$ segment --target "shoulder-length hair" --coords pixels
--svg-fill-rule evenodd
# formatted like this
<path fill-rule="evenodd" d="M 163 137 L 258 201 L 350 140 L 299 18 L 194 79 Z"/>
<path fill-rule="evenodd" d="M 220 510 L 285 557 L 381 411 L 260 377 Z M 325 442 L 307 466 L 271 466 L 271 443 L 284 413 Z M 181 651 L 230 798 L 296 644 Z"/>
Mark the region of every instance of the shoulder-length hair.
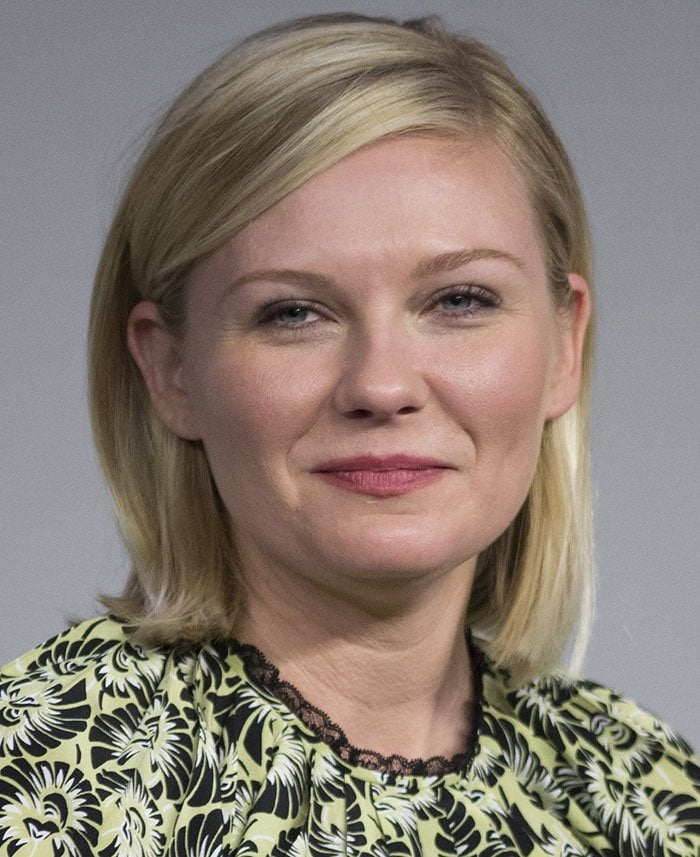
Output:
<path fill-rule="evenodd" d="M 143 299 L 157 302 L 163 319 L 176 334 L 184 323 L 188 277 L 192 267 L 305 181 L 359 148 L 393 135 L 422 134 L 488 138 L 501 146 L 523 176 L 540 231 L 553 303 L 565 309 L 571 296 L 566 272 L 576 272 L 591 282 L 590 244 L 584 205 L 570 161 L 538 102 L 494 51 L 479 42 L 446 32 L 433 18 L 407 22 L 356 15 L 325 15 L 297 20 L 260 32 L 221 57 L 194 80 L 166 113 L 134 169 L 109 231 L 96 275 L 89 331 L 89 387 L 95 444 L 115 502 L 118 524 L 134 565 L 122 596 L 102 598 L 106 607 L 134 625 L 143 641 L 201 640 L 229 636 L 242 598 L 235 543 L 201 443 L 179 439 L 158 419 L 127 345 L 127 320 L 134 305 Z M 592 358 L 592 328 L 589 324 L 584 349 L 582 388 L 577 402 L 566 414 L 545 424 L 537 467 L 527 499 L 509 528 L 480 555 L 466 621 L 482 638 L 491 658 L 510 671 L 514 682 L 554 667 L 573 635 L 574 662 L 582 656 L 590 621 L 593 582 L 588 437 L 588 399 Z"/>

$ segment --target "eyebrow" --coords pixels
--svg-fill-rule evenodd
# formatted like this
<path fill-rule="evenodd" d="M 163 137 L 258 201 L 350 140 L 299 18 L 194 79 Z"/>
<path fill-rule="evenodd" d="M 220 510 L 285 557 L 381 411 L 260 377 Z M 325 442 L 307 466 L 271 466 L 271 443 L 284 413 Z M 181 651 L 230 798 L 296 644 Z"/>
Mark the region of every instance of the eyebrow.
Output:
<path fill-rule="evenodd" d="M 508 252 L 489 248 L 475 248 L 465 250 L 448 252 L 420 261 L 414 271 L 414 277 L 419 278 L 434 275 L 451 271 L 475 261 L 484 260 L 502 260 L 523 270 L 525 265 L 522 259 Z"/>
<path fill-rule="evenodd" d="M 518 257 L 508 252 L 489 248 L 475 248 L 444 253 L 421 260 L 414 269 L 413 278 L 419 279 L 451 271 L 475 261 L 484 260 L 497 260 L 504 261 L 520 269 L 524 269 L 524 262 Z M 236 278 L 227 286 L 226 293 L 229 294 L 249 282 L 260 281 L 282 282 L 301 286 L 323 288 L 333 285 L 333 279 L 310 271 L 294 269 L 280 269 L 274 268 L 253 271 Z"/>
<path fill-rule="evenodd" d="M 232 281 L 227 287 L 226 292 L 229 294 L 238 288 L 250 282 L 261 281 L 281 282 L 303 286 L 325 287 L 334 283 L 331 278 L 309 271 L 293 269 L 262 269 L 245 274 Z"/>

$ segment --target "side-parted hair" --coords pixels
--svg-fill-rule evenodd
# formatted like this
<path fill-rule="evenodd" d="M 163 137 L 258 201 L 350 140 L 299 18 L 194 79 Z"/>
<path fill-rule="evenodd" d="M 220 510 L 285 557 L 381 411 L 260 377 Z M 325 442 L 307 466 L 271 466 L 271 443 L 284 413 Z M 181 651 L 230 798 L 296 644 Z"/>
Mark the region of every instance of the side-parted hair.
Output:
<path fill-rule="evenodd" d="M 155 301 L 165 322 L 176 335 L 184 328 L 188 279 L 193 267 L 290 192 L 347 155 L 378 140 L 399 135 L 421 134 L 496 141 L 523 176 L 540 232 L 553 304 L 564 313 L 572 301 L 567 272 L 579 273 L 591 284 L 590 240 L 583 202 L 570 161 L 541 107 L 493 50 L 474 40 L 446 32 L 435 18 L 400 23 L 390 19 L 340 13 L 296 20 L 261 31 L 221 57 L 194 80 L 168 110 L 137 163 L 114 217 L 95 277 L 89 333 L 89 389 L 95 444 L 114 499 L 118 525 L 134 564 L 123 595 L 101 599 L 109 610 L 136 626 L 137 638 L 150 643 L 229 637 L 241 603 L 240 572 L 227 512 L 216 489 L 202 444 L 177 437 L 157 417 L 141 375 L 127 348 L 127 321 L 133 306 L 141 300 Z M 588 413 L 593 331 L 590 323 L 584 346 L 582 388 L 577 402 L 566 414 L 545 424 L 537 467 L 527 500 L 507 530 L 480 555 L 466 621 L 498 664 L 510 669 L 513 684 L 553 668 L 571 642 L 573 670 L 583 656 L 592 611 L 593 577 L 588 437 Z"/>

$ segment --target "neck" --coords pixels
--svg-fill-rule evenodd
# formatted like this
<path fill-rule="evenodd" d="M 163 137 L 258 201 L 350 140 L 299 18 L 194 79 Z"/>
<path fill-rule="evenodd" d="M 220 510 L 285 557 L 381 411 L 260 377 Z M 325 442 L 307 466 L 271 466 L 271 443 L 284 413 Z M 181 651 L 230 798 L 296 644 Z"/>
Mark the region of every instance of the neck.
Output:
<path fill-rule="evenodd" d="M 282 679 L 294 685 L 310 703 L 318 707 L 342 728 L 351 744 L 385 755 L 400 755 L 410 759 L 453 755 L 465 751 L 470 727 L 469 712 L 473 699 L 469 655 L 465 640 L 464 619 L 474 565 L 459 566 L 426 584 L 396 584 L 391 588 L 401 593 L 401 602 L 390 609 L 385 597 L 365 604 L 319 587 L 305 578 L 258 573 L 247 575 L 247 609 L 234 630 L 239 640 L 256 646 L 276 665 Z M 372 607 L 372 603 L 382 603 L 380 612 Z"/>

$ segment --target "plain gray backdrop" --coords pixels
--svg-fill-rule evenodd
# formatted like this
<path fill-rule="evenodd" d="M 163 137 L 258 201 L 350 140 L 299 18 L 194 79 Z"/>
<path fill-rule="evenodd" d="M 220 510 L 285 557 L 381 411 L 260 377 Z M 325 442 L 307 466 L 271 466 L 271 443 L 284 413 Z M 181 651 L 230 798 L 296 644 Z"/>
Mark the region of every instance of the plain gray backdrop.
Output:
<path fill-rule="evenodd" d="M 700 741 L 698 578 L 699 535 L 698 452 L 700 391 L 698 387 L 698 186 L 700 4 L 695 0 L 532 0 L 362 2 L 239 0 L 77 2 L 73 0 L 0 0 L 0 294 L 1 452 L 0 509 L 2 600 L 0 608 L 0 662 L 6 661 L 65 627 L 69 616 L 87 617 L 97 612 L 96 593 L 121 589 L 128 562 L 115 534 L 108 497 L 92 453 L 85 397 L 85 335 L 91 280 L 117 194 L 153 120 L 187 81 L 234 41 L 277 20 L 303 14 L 347 10 L 407 17 L 436 12 L 452 27 L 471 33 L 499 49 L 542 101 L 574 160 L 589 208 L 596 248 L 599 325 L 594 412 L 594 478 L 597 496 L 597 553 L 600 581 L 596 625 L 585 672 L 661 715 L 697 746 Z"/>

